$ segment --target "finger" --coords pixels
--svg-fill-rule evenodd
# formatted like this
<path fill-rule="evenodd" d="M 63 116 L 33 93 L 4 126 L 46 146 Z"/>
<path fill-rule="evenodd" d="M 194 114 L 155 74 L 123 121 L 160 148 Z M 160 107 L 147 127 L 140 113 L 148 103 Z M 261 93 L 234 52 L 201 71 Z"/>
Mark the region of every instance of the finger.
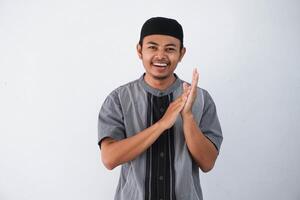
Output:
<path fill-rule="evenodd" d="M 186 82 L 183 83 L 183 88 L 184 90 L 188 88 L 189 84 Z"/>
<path fill-rule="evenodd" d="M 189 95 L 191 91 L 192 88 L 190 87 L 187 92 L 187 95 Z"/>
<path fill-rule="evenodd" d="M 179 96 L 171 103 L 175 103 L 175 104 L 183 100 L 182 99 L 183 94 Z"/>
<path fill-rule="evenodd" d="M 185 97 L 185 99 L 176 105 L 174 109 L 175 109 L 176 112 L 180 112 L 183 108 L 186 103 L 187 99 L 187 97 Z"/>
<path fill-rule="evenodd" d="M 173 105 L 171 109 L 173 113 L 174 112 L 177 113 L 175 112 L 180 112 L 182 108 L 185 103 L 185 101 L 183 100 L 179 102 L 178 102 L 174 104 Z"/>
<path fill-rule="evenodd" d="M 189 85 L 184 92 L 183 94 L 182 92 L 182 96 L 186 97 L 187 99 L 190 93 L 191 89 L 191 88 Z"/>
<path fill-rule="evenodd" d="M 196 78 L 195 82 L 196 86 L 198 85 L 199 77 L 199 73 L 197 69 L 196 68 L 196 72 L 195 77 L 196 75 L 195 80 Z"/>
<path fill-rule="evenodd" d="M 183 85 L 183 93 L 181 94 L 184 94 L 188 92 L 189 87 L 188 83 L 184 82 Z"/>
<path fill-rule="evenodd" d="M 185 100 L 184 98 L 187 98 L 188 95 L 190 90 L 189 87 L 190 86 L 183 86 L 185 87 L 182 93 L 178 98 L 178 99 L 182 98 L 180 99 Z"/>
<path fill-rule="evenodd" d="M 176 100 L 172 102 L 173 106 L 175 107 L 180 104 L 186 101 L 187 100 L 187 96 L 184 94 L 180 96 L 179 96 Z"/>
<path fill-rule="evenodd" d="M 186 88 L 188 84 L 185 82 L 183 84 L 183 89 L 187 89 Z"/>
<path fill-rule="evenodd" d="M 192 80 L 191 93 L 194 93 L 196 91 L 198 83 L 199 75 L 196 69 L 194 69 L 193 74 Z"/>
<path fill-rule="evenodd" d="M 193 70 L 192 83 L 192 87 L 197 87 L 198 84 L 199 74 L 196 68 Z"/>
<path fill-rule="evenodd" d="M 187 98 L 187 96 L 185 94 L 181 96 L 181 101 L 179 103 L 185 102 Z"/>
<path fill-rule="evenodd" d="M 184 94 L 182 94 L 188 97 L 191 91 L 191 87 L 189 86 L 186 90 Z"/>

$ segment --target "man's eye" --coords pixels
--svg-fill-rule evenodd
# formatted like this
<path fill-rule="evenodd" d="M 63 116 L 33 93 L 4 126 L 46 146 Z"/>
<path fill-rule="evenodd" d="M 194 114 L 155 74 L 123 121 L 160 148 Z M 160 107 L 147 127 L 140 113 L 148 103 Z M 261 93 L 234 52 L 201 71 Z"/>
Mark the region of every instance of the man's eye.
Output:
<path fill-rule="evenodd" d="M 157 48 L 154 46 L 150 46 L 147 48 L 154 50 Z"/>
<path fill-rule="evenodd" d="M 173 48 L 167 48 L 166 50 L 169 52 L 173 52 L 177 50 Z"/>

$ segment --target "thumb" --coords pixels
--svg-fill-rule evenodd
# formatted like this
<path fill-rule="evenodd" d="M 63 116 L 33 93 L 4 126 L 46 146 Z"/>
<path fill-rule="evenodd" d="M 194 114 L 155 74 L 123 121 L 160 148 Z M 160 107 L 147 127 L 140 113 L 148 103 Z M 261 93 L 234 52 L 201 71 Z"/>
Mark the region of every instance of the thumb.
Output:
<path fill-rule="evenodd" d="M 186 93 L 189 89 L 189 84 L 185 82 L 183 84 L 183 93 Z"/>

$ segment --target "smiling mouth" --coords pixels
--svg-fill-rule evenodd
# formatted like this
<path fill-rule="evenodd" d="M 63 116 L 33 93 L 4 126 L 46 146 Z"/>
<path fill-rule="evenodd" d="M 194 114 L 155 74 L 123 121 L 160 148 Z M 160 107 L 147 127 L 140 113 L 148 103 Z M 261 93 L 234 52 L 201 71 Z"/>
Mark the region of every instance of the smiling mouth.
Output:
<path fill-rule="evenodd" d="M 168 66 L 168 64 L 166 63 L 153 62 L 152 65 L 156 67 L 160 67 L 163 68 Z"/>

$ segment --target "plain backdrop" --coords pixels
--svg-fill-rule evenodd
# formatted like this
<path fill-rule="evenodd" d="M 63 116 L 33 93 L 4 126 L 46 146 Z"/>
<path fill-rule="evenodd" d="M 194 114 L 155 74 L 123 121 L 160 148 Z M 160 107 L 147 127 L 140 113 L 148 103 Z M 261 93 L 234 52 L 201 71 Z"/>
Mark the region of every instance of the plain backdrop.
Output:
<path fill-rule="evenodd" d="M 205 200 L 267 200 L 299 200 L 300 138 L 299 126 L 300 112 L 300 2 L 296 0 L 283 0 L 173 1 L 105 1 L 87 0 L 83 1 L 59 0 L 44 1 L 32 0 L 0 0 L 0 200 L 109 200 L 113 199 L 119 176 L 120 167 L 110 171 L 104 168 L 100 160 L 100 153 L 97 143 L 97 119 L 100 108 L 107 95 L 114 89 L 121 85 L 140 77 L 144 70 L 135 50 L 139 37 L 140 29 L 145 20 L 154 16 L 162 16 L 175 18 L 183 25 L 187 52 L 183 60 L 178 66 L 176 72 L 182 80 L 190 81 L 193 68 L 197 67 L 200 73 L 199 86 L 209 91 L 215 101 L 224 136 L 220 154 L 214 169 L 208 173 L 200 173 Z"/>

